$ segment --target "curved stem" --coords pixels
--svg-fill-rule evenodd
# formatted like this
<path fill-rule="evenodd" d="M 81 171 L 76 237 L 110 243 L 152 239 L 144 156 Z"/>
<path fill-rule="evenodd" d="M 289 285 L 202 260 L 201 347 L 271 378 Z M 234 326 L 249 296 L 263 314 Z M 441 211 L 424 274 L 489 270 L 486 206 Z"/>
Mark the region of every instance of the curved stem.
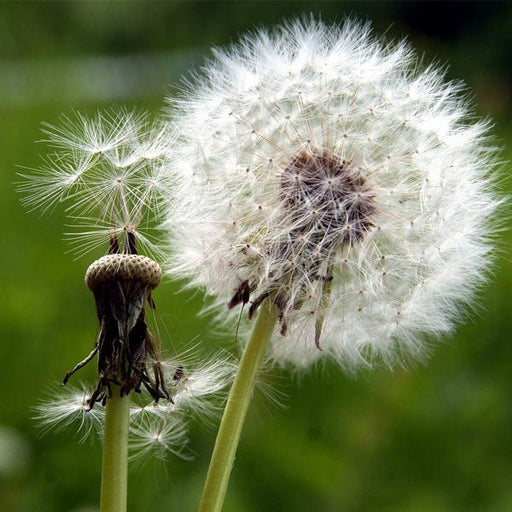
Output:
<path fill-rule="evenodd" d="M 104 429 L 103 458 L 100 507 L 100 512 L 126 512 L 127 506 L 127 485 L 128 451 L 129 407 L 129 396 L 120 397 L 120 386 L 112 385 L 112 395 L 107 401 Z"/>
<path fill-rule="evenodd" d="M 254 388 L 256 376 L 260 368 L 277 319 L 277 312 L 275 306 L 267 299 L 260 307 L 259 313 L 249 340 L 245 348 L 227 403 L 218 432 L 199 508 L 199 512 L 220 512 L 222 507 L 243 425 Z"/>

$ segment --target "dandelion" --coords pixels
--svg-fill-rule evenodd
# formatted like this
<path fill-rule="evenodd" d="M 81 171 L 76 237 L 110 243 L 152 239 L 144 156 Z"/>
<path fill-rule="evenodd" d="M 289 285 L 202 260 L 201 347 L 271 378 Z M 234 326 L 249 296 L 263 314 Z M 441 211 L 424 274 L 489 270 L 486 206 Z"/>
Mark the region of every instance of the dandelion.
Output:
<path fill-rule="evenodd" d="M 472 120 L 460 84 L 444 81 L 442 72 L 433 65 L 421 70 L 416 55 L 406 42 L 386 43 L 374 36 L 369 26 L 350 21 L 335 27 L 313 20 L 290 22 L 271 32 L 261 30 L 226 50 L 217 50 L 200 75 L 185 88 L 184 99 L 174 101 L 170 112 L 179 135 L 176 172 L 180 180 L 177 203 L 170 208 L 174 254 L 170 265 L 172 274 L 189 276 L 193 285 L 203 287 L 214 299 L 214 307 L 228 323 L 238 314 L 234 306 L 248 304 L 248 318 L 259 313 L 225 412 L 200 510 L 220 510 L 254 376 L 265 355 L 278 364 L 304 368 L 329 357 L 349 372 L 382 361 L 388 365 L 425 356 L 426 339 L 449 332 L 486 274 L 492 250 L 493 221 L 498 203 L 491 189 L 496 157 L 488 136 L 489 122 Z M 229 452 L 220 445 L 230 442 Z"/>
<path fill-rule="evenodd" d="M 58 151 L 46 160 L 44 167 L 22 177 L 26 180 L 19 186 L 27 206 L 45 211 L 62 202 L 68 203 L 67 212 L 74 225 L 74 241 L 81 255 L 101 245 L 108 253 L 90 264 L 85 276 L 86 285 L 94 294 L 99 325 L 99 335 L 90 354 L 64 375 L 63 386 L 78 371 L 93 359 L 97 358 L 98 378 L 95 389 L 90 393 L 69 389 L 66 394 L 38 407 L 38 414 L 45 427 L 77 422 L 84 435 L 97 430 L 103 437 L 103 466 L 100 511 L 105 512 L 126 511 L 129 432 L 136 441 L 131 444 L 141 453 L 147 453 L 152 446 L 160 457 L 168 453 L 180 454 L 187 441 L 185 421 L 181 412 L 204 407 L 206 401 L 215 397 L 228 382 L 232 366 L 225 359 L 213 361 L 210 371 L 199 368 L 198 383 L 192 394 L 181 381 L 196 381 L 195 373 L 186 366 L 162 361 L 159 342 L 151 333 L 146 320 L 146 306 L 155 309 L 152 292 L 160 283 L 162 271 L 159 264 L 149 256 L 138 254 L 141 249 L 157 259 L 162 253 L 158 228 L 163 211 L 162 205 L 169 192 L 168 175 L 163 172 L 168 165 L 173 138 L 165 125 L 152 125 L 146 115 L 122 111 L 101 113 L 90 120 L 77 113 L 76 120 L 65 119 L 61 128 L 47 127 L 48 140 Z M 149 396 L 140 399 L 137 406 L 130 408 L 129 394 L 133 391 L 139 395 L 145 390 Z M 151 408 L 159 414 L 140 414 Z M 164 372 L 164 366 L 171 371 L 170 377 Z M 197 404 L 193 403 L 196 396 L 201 398 Z"/>
<path fill-rule="evenodd" d="M 222 353 L 212 354 L 206 363 L 195 349 L 191 349 L 181 354 L 179 359 L 164 359 L 160 361 L 166 381 L 163 386 L 169 390 L 172 400 L 155 401 L 149 393 L 137 393 L 131 402 L 129 412 L 129 458 L 135 460 L 150 455 L 162 459 L 171 454 L 187 459 L 191 459 L 191 454 L 187 452 L 188 438 L 188 422 L 196 415 L 203 423 L 217 415 L 223 402 L 225 389 L 235 371 L 235 366 L 230 357 Z M 79 387 L 66 386 L 56 399 L 52 391 L 51 397 L 36 407 L 37 413 L 35 417 L 43 427 L 43 432 L 75 425 L 81 436 L 80 441 L 84 441 L 92 435 L 102 437 L 105 418 L 105 408 L 99 406 L 91 407 L 91 397 L 94 392 L 83 385 Z"/>
<path fill-rule="evenodd" d="M 169 189 L 167 174 L 163 172 L 170 158 L 169 149 L 172 144 L 172 136 L 166 127 L 152 124 L 148 115 L 141 112 L 120 110 L 101 112 L 91 119 L 76 113 L 76 119 L 65 117 L 60 127 L 45 125 L 46 142 L 57 150 L 47 156 L 40 168 L 21 174 L 23 181 L 18 188 L 23 197 L 22 202 L 30 209 L 45 211 L 52 209 L 58 203 L 66 203 L 73 230 L 67 234 L 79 255 L 104 246 L 109 239 L 117 239 L 117 244 L 124 245 L 124 252 L 130 252 L 130 240 L 136 239 L 138 247 L 148 254 L 160 258 L 164 253 L 158 228 L 163 211 L 162 206 Z"/>

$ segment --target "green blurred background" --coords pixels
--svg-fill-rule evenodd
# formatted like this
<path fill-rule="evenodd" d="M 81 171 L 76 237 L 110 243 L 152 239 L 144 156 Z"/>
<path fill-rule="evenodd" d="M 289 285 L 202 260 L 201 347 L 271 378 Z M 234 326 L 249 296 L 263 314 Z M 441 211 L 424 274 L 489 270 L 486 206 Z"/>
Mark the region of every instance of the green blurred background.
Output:
<path fill-rule="evenodd" d="M 77 110 L 87 113 L 112 104 L 146 107 L 157 113 L 181 74 L 200 65 L 210 46 L 228 44 L 249 28 L 310 12 L 327 20 L 342 20 L 346 14 L 373 21 L 376 31 L 394 38 L 406 35 L 426 59 L 449 65 L 448 77 L 464 79 L 475 96 L 478 114 L 495 118 L 495 133 L 504 147 L 504 159 L 510 159 L 512 142 L 512 3 L 348 2 L 0 2 L 0 161 L 2 238 L 0 330 L 0 510 L 8 512 L 47 511 L 91 512 L 98 509 L 101 447 L 97 441 L 81 444 L 72 429 L 41 435 L 32 408 L 51 394 L 66 371 L 91 349 L 97 329 L 92 296 L 83 284 L 84 272 L 93 257 L 75 260 L 63 238 L 66 228 L 62 208 L 44 217 L 24 211 L 15 192 L 17 166 L 37 167 L 48 148 L 33 142 L 41 138 L 40 121 L 58 123 L 61 115 Z M 510 232 L 505 230 L 493 277 L 482 293 L 477 312 L 445 343 L 438 344 L 427 366 L 393 372 L 383 369 L 348 379 L 334 367 L 294 378 L 275 371 L 267 381 L 283 394 L 284 407 L 276 407 L 262 395 L 253 403 L 243 435 L 225 506 L 225 512 L 295 511 L 413 511 L 417 512 L 472 511 L 503 512 L 512 510 L 512 377 Z M 157 510 L 193 511 L 197 504 L 216 430 L 194 425 L 191 434 L 195 461 L 147 462 L 130 473 L 129 511 L 143 512 Z M 180 291 L 178 286 L 168 281 L 155 292 L 161 319 L 173 337 L 162 340 L 171 354 L 197 338 L 212 346 L 232 347 L 232 337 L 211 341 L 206 320 L 195 319 L 202 299 Z M 92 364 L 79 378 L 92 381 L 95 372 Z M 512 186 L 503 168 L 504 190 Z"/>

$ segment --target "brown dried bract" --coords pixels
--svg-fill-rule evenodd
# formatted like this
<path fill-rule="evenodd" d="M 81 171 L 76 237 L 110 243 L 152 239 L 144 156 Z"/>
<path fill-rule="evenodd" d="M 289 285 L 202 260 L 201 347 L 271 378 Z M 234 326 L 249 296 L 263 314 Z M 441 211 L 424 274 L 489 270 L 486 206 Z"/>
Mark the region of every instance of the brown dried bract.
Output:
<path fill-rule="evenodd" d="M 63 381 L 64 385 L 74 373 L 90 361 L 98 353 L 98 367 L 99 381 L 89 400 L 90 409 L 97 402 L 105 403 L 111 392 L 111 384 L 121 385 L 121 395 L 127 394 L 132 390 L 139 393 L 143 385 L 157 402 L 161 398 L 172 400 L 165 386 L 163 371 L 159 359 L 159 349 L 147 325 L 145 317 L 145 306 L 147 302 L 152 309 L 156 307 L 150 293 L 160 282 L 161 270 L 158 264 L 149 258 L 136 254 L 134 241 L 128 237 L 123 253 L 119 253 L 118 240 L 111 240 L 109 255 L 102 257 L 91 265 L 86 274 L 86 283 L 94 293 L 100 329 L 98 340 L 89 356 L 67 373 Z"/>

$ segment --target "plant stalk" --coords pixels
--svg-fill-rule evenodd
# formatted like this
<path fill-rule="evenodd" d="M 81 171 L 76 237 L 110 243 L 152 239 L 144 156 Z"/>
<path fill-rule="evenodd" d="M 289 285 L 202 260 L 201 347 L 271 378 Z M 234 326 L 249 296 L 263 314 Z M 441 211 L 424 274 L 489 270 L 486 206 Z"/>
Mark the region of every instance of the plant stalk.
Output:
<path fill-rule="evenodd" d="M 243 425 L 255 385 L 256 376 L 263 362 L 265 353 L 276 322 L 278 314 L 274 305 L 268 299 L 261 304 L 259 313 L 249 340 L 244 350 L 236 376 L 230 392 L 218 432 L 199 507 L 199 512 L 220 512 L 222 507 Z"/>
<path fill-rule="evenodd" d="M 112 396 L 107 400 L 104 430 L 102 474 L 100 505 L 100 512 L 126 512 L 127 505 L 128 442 L 129 420 L 129 395 L 120 396 L 120 386 L 112 385 Z"/>

